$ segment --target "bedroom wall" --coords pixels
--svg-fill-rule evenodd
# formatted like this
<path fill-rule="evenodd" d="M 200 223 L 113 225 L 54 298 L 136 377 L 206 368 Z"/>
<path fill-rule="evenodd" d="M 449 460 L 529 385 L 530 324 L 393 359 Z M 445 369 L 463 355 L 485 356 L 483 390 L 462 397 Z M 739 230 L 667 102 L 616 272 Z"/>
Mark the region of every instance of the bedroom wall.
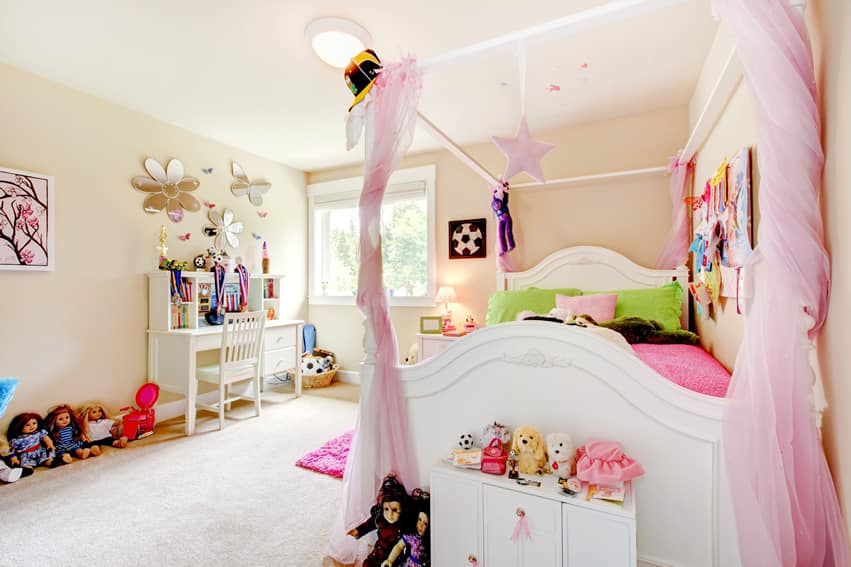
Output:
<path fill-rule="evenodd" d="M 195 195 L 234 210 L 236 219 L 246 224 L 239 253 L 246 253 L 254 230 L 269 241 L 273 271 L 285 273 L 283 317 L 306 317 L 306 202 L 303 173 L 163 123 L 4 65 L 0 65 L 0 123 L 4 124 L 0 145 L 0 165 L 56 176 L 56 270 L 51 272 L 0 271 L 3 306 L 0 310 L 0 376 L 16 376 L 22 381 L 4 420 L 0 420 L 1 432 L 12 415 L 27 410 L 42 412 L 59 401 L 74 404 L 99 398 L 115 409 L 131 402 L 136 389 L 146 378 L 147 273 L 156 267 L 159 227 L 165 223 L 169 232 L 169 258 L 191 259 L 212 243 L 199 232 L 206 221 L 206 213 L 188 213 L 180 224 L 171 223 L 162 212 L 151 216 L 142 211 L 143 194 L 129 184 L 134 175 L 144 175 L 143 160 L 150 156 L 164 163 L 171 158 L 182 159 L 188 174 L 198 177 L 202 183 Z M 231 159 L 238 161 L 252 177 L 264 176 L 274 185 L 265 198 L 264 210 L 271 211 L 267 219 L 260 219 L 253 206 L 229 193 Z M 190 231 L 190 241 L 180 242 L 176 236 Z M 211 175 L 202 174 L 201 167 L 215 167 Z"/>
<path fill-rule="evenodd" d="M 829 406 L 824 415 L 823 433 L 825 446 L 850 538 L 851 533 L 851 444 L 851 383 L 848 379 L 848 369 L 851 364 L 851 353 L 848 348 L 847 314 L 851 312 L 851 266 L 848 261 L 851 256 L 851 227 L 847 221 L 851 211 L 851 196 L 848 191 L 851 180 L 851 110 L 847 102 L 851 96 L 851 71 L 847 63 L 851 58 L 851 44 L 848 40 L 848 31 L 851 27 L 851 8 L 845 0 L 815 0 L 809 3 L 807 15 L 808 24 L 814 47 L 816 75 L 821 101 L 824 128 L 822 137 L 825 154 L 822 201 L 826 233 L 826 246 L 832 258 L 832 281 L 829 314 L 818 344 L 819 357 L 827 399 Z"/>
<path fill-rule="evenodd" d="M 519 189 L 512 193 L 511 207 L 516 237 L 519 244 L 515 257 L 520 269 L 527 269 L 558 248 L 574 245 L 598 245 L 615 249 L 643 265 L 652 265 L 665 240 L 670 222 L 670 205 L 667 194 L 667 177 L 657 176 L 577 186 Z M 688 111 L 686 106 L 555 131 L 532 127 L 536 139 L 557 144 L 542 162 L 547 177 L 552 179 L 663 165 L 684 144 L 688 134 Z M 486 259 L 447 260 L 447 222 L 452 219 L 488 217 L 488 247 L 493 245 L 495 234 L 489 190 L 484 181 L 448 152 L 438 151 L 407 157 L 400 168 L 436 163 L 437 285 L 455 285 L 459 300 L 452 309 L 457 321 L 470 313 L 483 324 L 488 295 L 495 290 L 495 259 L 491 248 Z M 357 371 L 362 355 L 362 318 L 355 307 L 310 305 L 309 320 L 316 325 L 319 344 L 336 352 L 343 368 Z M 431 308 L 392 308 L 391 314 L 403 356 L 415 341 L 419 315 L 440 313 L 442 305 Z M 491 143 L 464 148 L 490 171 L 500 172 L 505 165 L 504 155 Z M 361 165 L 308 173 L 308 184 L 361 175 Z M 524 174 L 514 179 L 516 183 L 528 181 Z"/>

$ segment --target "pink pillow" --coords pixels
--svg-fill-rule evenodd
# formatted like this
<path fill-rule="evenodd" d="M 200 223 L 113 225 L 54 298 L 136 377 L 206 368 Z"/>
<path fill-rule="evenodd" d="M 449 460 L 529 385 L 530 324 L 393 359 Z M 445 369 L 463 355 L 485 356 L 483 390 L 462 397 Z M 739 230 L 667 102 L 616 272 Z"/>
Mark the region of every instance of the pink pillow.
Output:
<path fill-rule="evenodd" d="M 567 296 L 556 293 L 556 307 L 567 311 L 575 315 L 588 314 L 598 322 L 608 321 L 614 319 L 615 308 L 618 298 L 617 294 L 599 294 L 579 296 Z"/>

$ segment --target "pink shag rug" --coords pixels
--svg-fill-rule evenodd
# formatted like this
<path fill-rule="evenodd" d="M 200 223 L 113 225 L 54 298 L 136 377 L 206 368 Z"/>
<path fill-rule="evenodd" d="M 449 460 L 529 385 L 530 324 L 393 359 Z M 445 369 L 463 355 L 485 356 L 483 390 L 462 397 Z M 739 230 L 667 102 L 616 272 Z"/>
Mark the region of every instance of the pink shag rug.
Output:
<path fill-rule="evenodd" d="M 353 431 L 349 431 L 327 442 L 317 449 L 301 457 L 296 463 L 297 466 L 332 476 L 338 478 L 342 478 L 346 463 L 348 453 L 350 448 Z"/>

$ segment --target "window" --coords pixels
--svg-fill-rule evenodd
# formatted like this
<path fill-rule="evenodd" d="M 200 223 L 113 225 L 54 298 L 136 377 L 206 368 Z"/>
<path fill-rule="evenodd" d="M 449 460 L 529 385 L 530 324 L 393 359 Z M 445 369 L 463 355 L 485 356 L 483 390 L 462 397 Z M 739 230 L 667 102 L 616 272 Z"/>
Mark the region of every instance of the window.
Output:
<path fill-rule="evenodd" d="M 396 171 L 391 177 L 384 199 L 381 216 L 381 228 L 384 284 L 391 297 L 391 304 L 416 306 L 433 305 L 435 261 L 434 232 L 434 194 L 435 166 L 427 166 Z M 310 235 L 309 278 L 310 304 L 354 304 L 358 281 L 359 214 L 357 205 L 364 178 L 356 177 L 308 186 Z"/>

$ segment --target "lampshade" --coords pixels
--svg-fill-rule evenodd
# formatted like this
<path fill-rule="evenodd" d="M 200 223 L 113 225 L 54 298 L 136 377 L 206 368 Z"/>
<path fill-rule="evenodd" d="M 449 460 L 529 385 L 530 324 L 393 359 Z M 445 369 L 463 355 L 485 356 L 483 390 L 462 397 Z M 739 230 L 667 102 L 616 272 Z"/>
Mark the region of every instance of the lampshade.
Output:
<path fill-rule="evenodd" d="M 438 290 L 435 300 L 437 302 L 449 303 L 453 303 L 457 301 L 457 298 L 455 288 L 451 286 L 441 286 Z"/>
<path fill-rule="evenodd" d="M 305 37 L 319 58 L 326 63 L 336 68 L 345 68 L 352 57 L 373 43 L 368 31 L 358 24 L 346 19 L 335 17 L 325 17 L 313 21 L 305 28 Z"/>

